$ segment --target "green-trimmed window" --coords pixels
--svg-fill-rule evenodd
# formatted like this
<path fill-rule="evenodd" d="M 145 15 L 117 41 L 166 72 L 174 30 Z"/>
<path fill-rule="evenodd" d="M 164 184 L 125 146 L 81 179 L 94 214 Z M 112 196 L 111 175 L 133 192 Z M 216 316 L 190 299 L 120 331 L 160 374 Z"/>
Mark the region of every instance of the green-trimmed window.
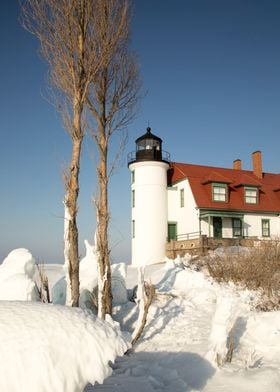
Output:
<path fill-rule="evenodd" d="M 132 199 L 132 208 L 136 207 L 135 206 L 135 190 L 132 190 L 132 197 L 131 195 Z"/>
<path fill-rule="evenodd" d="M 267 219 L 262 219 L 262 237 L 270 237 L 270 221 Z"/>
<path fill-rule="evenodd" d="M 245 187 L 244 189 L 244 193 L 245 203 L 248 204 L 257 204 L 258 202 L 258 190 L 257 188 L 249 187 Z"/>
<path fill-rule="evenodd" d="M 184 207 L 185 201 L 184 189 L 180 189 L 180 207 Z"/>
<path fill-rule="evenodd" d="M 241 237 L 242 235 L 242 223 L 241 219 L 237 218 L 232 218 L 233 237 Z"/>
<path fill-rule="evenodd" d="M 135 181 L 135 173 L 134 169 L 131 173 L 131 183 L 133 184 Z"/>
<path fill-rule="evenodd" d="M 132 220 L 132 238 L 135 238 L 135 220 Z"/>
<path fill-rule="evenodd" d="M 227 202 L 227 184 L 217 183 L 213 183 L 212 186 L 212 200 L 218 202 Z"/>

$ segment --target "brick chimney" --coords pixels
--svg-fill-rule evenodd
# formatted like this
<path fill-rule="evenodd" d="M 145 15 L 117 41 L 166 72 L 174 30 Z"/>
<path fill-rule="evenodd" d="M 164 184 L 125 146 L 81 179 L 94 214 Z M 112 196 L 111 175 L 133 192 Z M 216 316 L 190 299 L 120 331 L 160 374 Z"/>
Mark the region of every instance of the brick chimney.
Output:
<path fill-rule="evenodd" d="M 253 173 L 257 176 L 257 177 L 261 179 L 263 177 L 262 164 L 262 155 L 261 151 L 256 151 L 252 153 Z"/>
<path fill-rule="evenodd" d="M 242 170 L 242 161 L 239 159 L 237 159 L 233 161 L 233 169 L 238 170 Z"/>

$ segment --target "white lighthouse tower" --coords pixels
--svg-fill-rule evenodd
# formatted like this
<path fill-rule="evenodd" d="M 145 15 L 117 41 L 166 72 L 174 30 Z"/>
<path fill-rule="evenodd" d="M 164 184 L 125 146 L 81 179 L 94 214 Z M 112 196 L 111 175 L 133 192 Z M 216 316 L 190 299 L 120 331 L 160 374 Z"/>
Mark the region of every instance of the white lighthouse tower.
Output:
<path fill-rule="evenodd" d="M 167 172 L 169 168 L 170 155 L 162 150 L 162 140 L 151 133 L 151 128 L 147 127 L 147 132 L 136 140 L 136 150 L 128 155 L 128 165 L 131 172 L 132 225 L 132 264 L 136 266 L 143 266 L 159 262 L 164 260 L 167 237 Z"/>

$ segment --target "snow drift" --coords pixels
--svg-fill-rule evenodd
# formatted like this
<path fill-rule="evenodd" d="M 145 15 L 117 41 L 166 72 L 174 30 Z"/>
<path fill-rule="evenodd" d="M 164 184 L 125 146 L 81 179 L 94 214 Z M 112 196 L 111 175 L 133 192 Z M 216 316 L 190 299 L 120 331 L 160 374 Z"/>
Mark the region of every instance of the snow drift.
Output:
<path fill-rule="evenodd" d="M 64 391 L 71 392 L 81 392 L 88 383 L 101 383 L 112 372 L 108 361 L 114 361 L 116 357 L 123 354 L 130 347 L 121 333 L 118 324 L 111 321 L 105 322 L 81 309 L 27 302 L 0 301 L 0 390 L 8 392 L 60 392 Z"/>
<path fill-rule="evenodd" d="M 80 291 L 80 295 L 79 306 L 84 309 L 89 309 L 96 312 L 95 303 L 97 306 L 98 286 L 98 264 L 97 253 L 95 245 L 91 245 L 86 239 L 84 242 L 86 250 L 86 254 L 84 258 L 81 259 L 79 269 Z M 112 287 L 113 305 L 118 305 L 127 303 L 128 299 L 126 285 L 126 265 L 123 263 L 111 264 L 112 278 Z M 66 296 L 67 286 L 66 277 L 62 277 L 52 288 L 52 302 L 55 304 L 66 305 Z M 64 270 L 67 277 L 67 267 L 64 265 Z"/>
<path fill-rule="evenodd" d="M 19 248 L 11 251 L 0 266 L 0 300 L 13 300 L 34 301 L 38 300 L 38 291 L 34 280 L 35 268 L 35 261 L 30 252 L 24 248 Z"/>

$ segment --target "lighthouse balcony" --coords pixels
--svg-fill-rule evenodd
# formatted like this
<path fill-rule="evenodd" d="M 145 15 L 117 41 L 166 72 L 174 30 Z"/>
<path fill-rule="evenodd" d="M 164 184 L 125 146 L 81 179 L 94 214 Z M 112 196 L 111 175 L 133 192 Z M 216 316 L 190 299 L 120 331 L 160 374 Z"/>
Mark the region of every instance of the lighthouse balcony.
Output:
<path fill-rule="evenodd" d="M 166 151 L 162 150 L 159 150 L 155 148 L 145 148 L 147 149 L 142 149 L 137 151 L 133 151 L 129 153 L 127 157 L 127 161 L 128 165 L 137 161 L 161 161 L 169 163 L 170 161 L 170 153 Z"/>

